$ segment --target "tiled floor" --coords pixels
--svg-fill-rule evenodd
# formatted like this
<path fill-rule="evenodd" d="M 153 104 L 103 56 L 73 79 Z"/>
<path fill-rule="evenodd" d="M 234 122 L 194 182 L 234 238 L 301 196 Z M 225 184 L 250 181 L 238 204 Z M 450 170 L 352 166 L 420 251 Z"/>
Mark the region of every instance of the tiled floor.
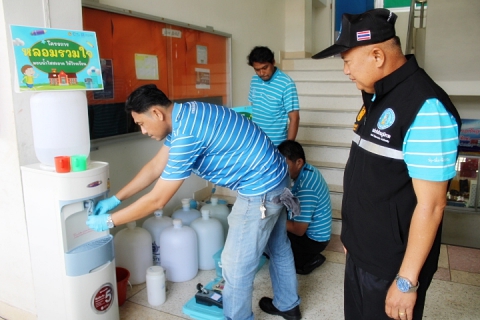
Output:
<path fill-rule="evenodd" d="M 443 244 L 439 263 L 440 267 L 428 292 L 424 319 L 441 320 L 476 320 L 480 319 L 480 250 L 444 245 Z M 307 276 L 298 276 L 299 284 L 299 293 L 302 299 L 301 308 L 304 320 L 336 320 L 343 319 L 343 286 L 344 258 L 343 249 L 338 235 L 334 235 L 330 244 L 325 252 L 327 260 L 322 266 Z M 183 283 L 167 283 L 168 288 L 167 299 L 165 303 L 158 307 L 153 307 L 148 304 L 145 284 L 134 286 L 127 289 L 127 301 L 120 308 L 121 319 L 130 320 L 136 319 L 140 320 L 158 319 L 169 320 L 192 319 L 182 312 L 182 307 L 196 292 L 195 286 L 198 282 L 205 284 L 213 280 L 215 276 L 215 270 L 210 271 L 200 271 L 194 279 Z M 265 314 L 258 308 L 258 300 L 264 296 L 271 296 L 271 287 L 267 264 L 258 273 L 255 280 L 253 299 L 253 310 L 256 320 L 279 320 L 283 318 Z"/>

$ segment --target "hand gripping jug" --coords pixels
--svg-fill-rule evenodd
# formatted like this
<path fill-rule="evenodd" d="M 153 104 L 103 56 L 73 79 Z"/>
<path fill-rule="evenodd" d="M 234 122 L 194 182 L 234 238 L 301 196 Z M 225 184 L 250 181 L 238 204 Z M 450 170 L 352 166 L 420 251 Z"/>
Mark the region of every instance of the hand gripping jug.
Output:
<path fill-rule="evenodd" d="M 134 221 L 128 223 L 126 228 L 119 231 L 114 238 L 116 265 L 127 269 L 130 273 L 130 283 L 133 285 L 145 283 L 146 279 L 146 269 L 153 265 L 152 254 L 152 237 L 148 231 L 140 227 L 136 227 L 136 222 Z"/>
<path fill-rule="evenodd" d="M 173 220 L 169 217 L 163 216 L 163 210 L 158 210 L 154 212 L 154 216 L 147 219 L 141 226 L 148 231 L 149 231 L 152 237 L 152 245 L 153 263 L 156 267 L 161 265 L 160 246 L 160 235 L 164 229 L 168 227 L 173 225 Z"/>
<path fill-rule="evenodd" d="M 219 199 L 217 197 L 213 197 L 210 199 L 210 203 L 205 204 L 201 209 L 204 209 L 209 210 L 211 219 L 212 218 L 216 218 L 221 222 L 224 232 L 224 240 L 226 239 L 228 231 L 228 216 L 230 212 L 229 208 L 224 204 L 219 203 Z"/>
<path fill-rule="evenodd" d="M 161 266 L 166 270 L 167 280 L 174 282 L 183 282 L 193 279 L 196 275 L 198 271 L 198 251 L 197 236 L 195 231 L 191 227 L 183 225 L 181 219 L 173 219 L 173 226 L 167 228 L 160 234 L 160 246 Z"/>
<path fill-rule="evenodd" d="M 215 269 L 215 261 L 213 257 L 215 253 L 219 251 L 224 245 L 224 241 L 223 228 L 220 222 L 214 218 L 210 218 L 208 210 L 201 209 L 202 217 L 197 219 L 191 223 L 191 227 L 196 231 L 198 240 L 198 246 L 199 268 L 201 270 L 211 270 Z"/>
<path fill-rule="evenodd" d="M 201 216 L 200 211 L 191 208 L 190 205 L 190 199 L 182 199 L 182 209 L 177 210 L 172 214 L 172 218 L 174 219 L 178 219 L 182 220 L 182 224 L 185 226 L 189 226 L 191 222 L 200 217 Z"/>

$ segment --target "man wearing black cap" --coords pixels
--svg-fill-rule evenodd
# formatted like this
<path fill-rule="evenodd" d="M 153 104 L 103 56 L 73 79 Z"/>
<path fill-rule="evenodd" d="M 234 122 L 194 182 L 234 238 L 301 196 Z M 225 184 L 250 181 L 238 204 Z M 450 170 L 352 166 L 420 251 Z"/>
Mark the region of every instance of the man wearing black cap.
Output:
<path fill-rule="evenodd" d="M 342 227 L 341 238 L 347 254 L 344 287 L 345 319 L 422 319 L 426 292 L 437 269 L 440 246 L 441 226 L 446 199 L 448 181 L 455 176 L 455 167 L 461 121 L 458 113 L 448 96 L 418 65 L 413 55 L 403 56 L 394 26 L 397 16 L 387 9 L 374 9 L 358 15 L 343 14 L 340 35 L 333 45 L 312 57 L 318 59 L 340 54 L 344 62 L 344 71 L 362 93 L 363 105 L 357 116 L 353 127 L 354 137 L 344 175 L 344 192 L 342 206 Z"/>

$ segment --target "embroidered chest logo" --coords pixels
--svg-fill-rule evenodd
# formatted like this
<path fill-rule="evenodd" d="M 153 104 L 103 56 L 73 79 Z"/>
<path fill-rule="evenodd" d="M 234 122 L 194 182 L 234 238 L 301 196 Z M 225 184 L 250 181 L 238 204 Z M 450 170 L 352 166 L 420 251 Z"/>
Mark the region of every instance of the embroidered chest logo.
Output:
<path fill-rule="evenodd" d="M 391 142 L 390 141 L 391 135 L 381 130 L 384 130 L 390 127 L 394 123 L 395 119 L 395 114 L 391 108 L 387 108 L 382 114 L 379 119 L 377 123 L 377 128 L 373 128 L 371 133 L 370 135 L 375 138 L 387 143 Z"/>
<path fill-rule="evenodd" d="M 378 121 L 377 126 L 380 130 L 383 130 L 388 128 L 394 123 L 395 119 L 395 114 L 391 108 L 387 108 L 382 114 Z"/>

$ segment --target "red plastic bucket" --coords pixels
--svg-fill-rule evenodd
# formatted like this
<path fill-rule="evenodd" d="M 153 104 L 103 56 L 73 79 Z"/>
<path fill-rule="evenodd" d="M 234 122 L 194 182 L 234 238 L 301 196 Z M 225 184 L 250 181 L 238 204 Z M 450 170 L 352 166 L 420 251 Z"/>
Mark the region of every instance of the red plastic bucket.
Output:
<path fill-rule="evenodd" d="M 126 299 L 126 295 L 128 282 L 130 276 L 130 272 L 126 269 L 121 267 L 116 267 L 116 276 L 117 286 L 118 302 L 119 306 L 123 305 Z"/>

